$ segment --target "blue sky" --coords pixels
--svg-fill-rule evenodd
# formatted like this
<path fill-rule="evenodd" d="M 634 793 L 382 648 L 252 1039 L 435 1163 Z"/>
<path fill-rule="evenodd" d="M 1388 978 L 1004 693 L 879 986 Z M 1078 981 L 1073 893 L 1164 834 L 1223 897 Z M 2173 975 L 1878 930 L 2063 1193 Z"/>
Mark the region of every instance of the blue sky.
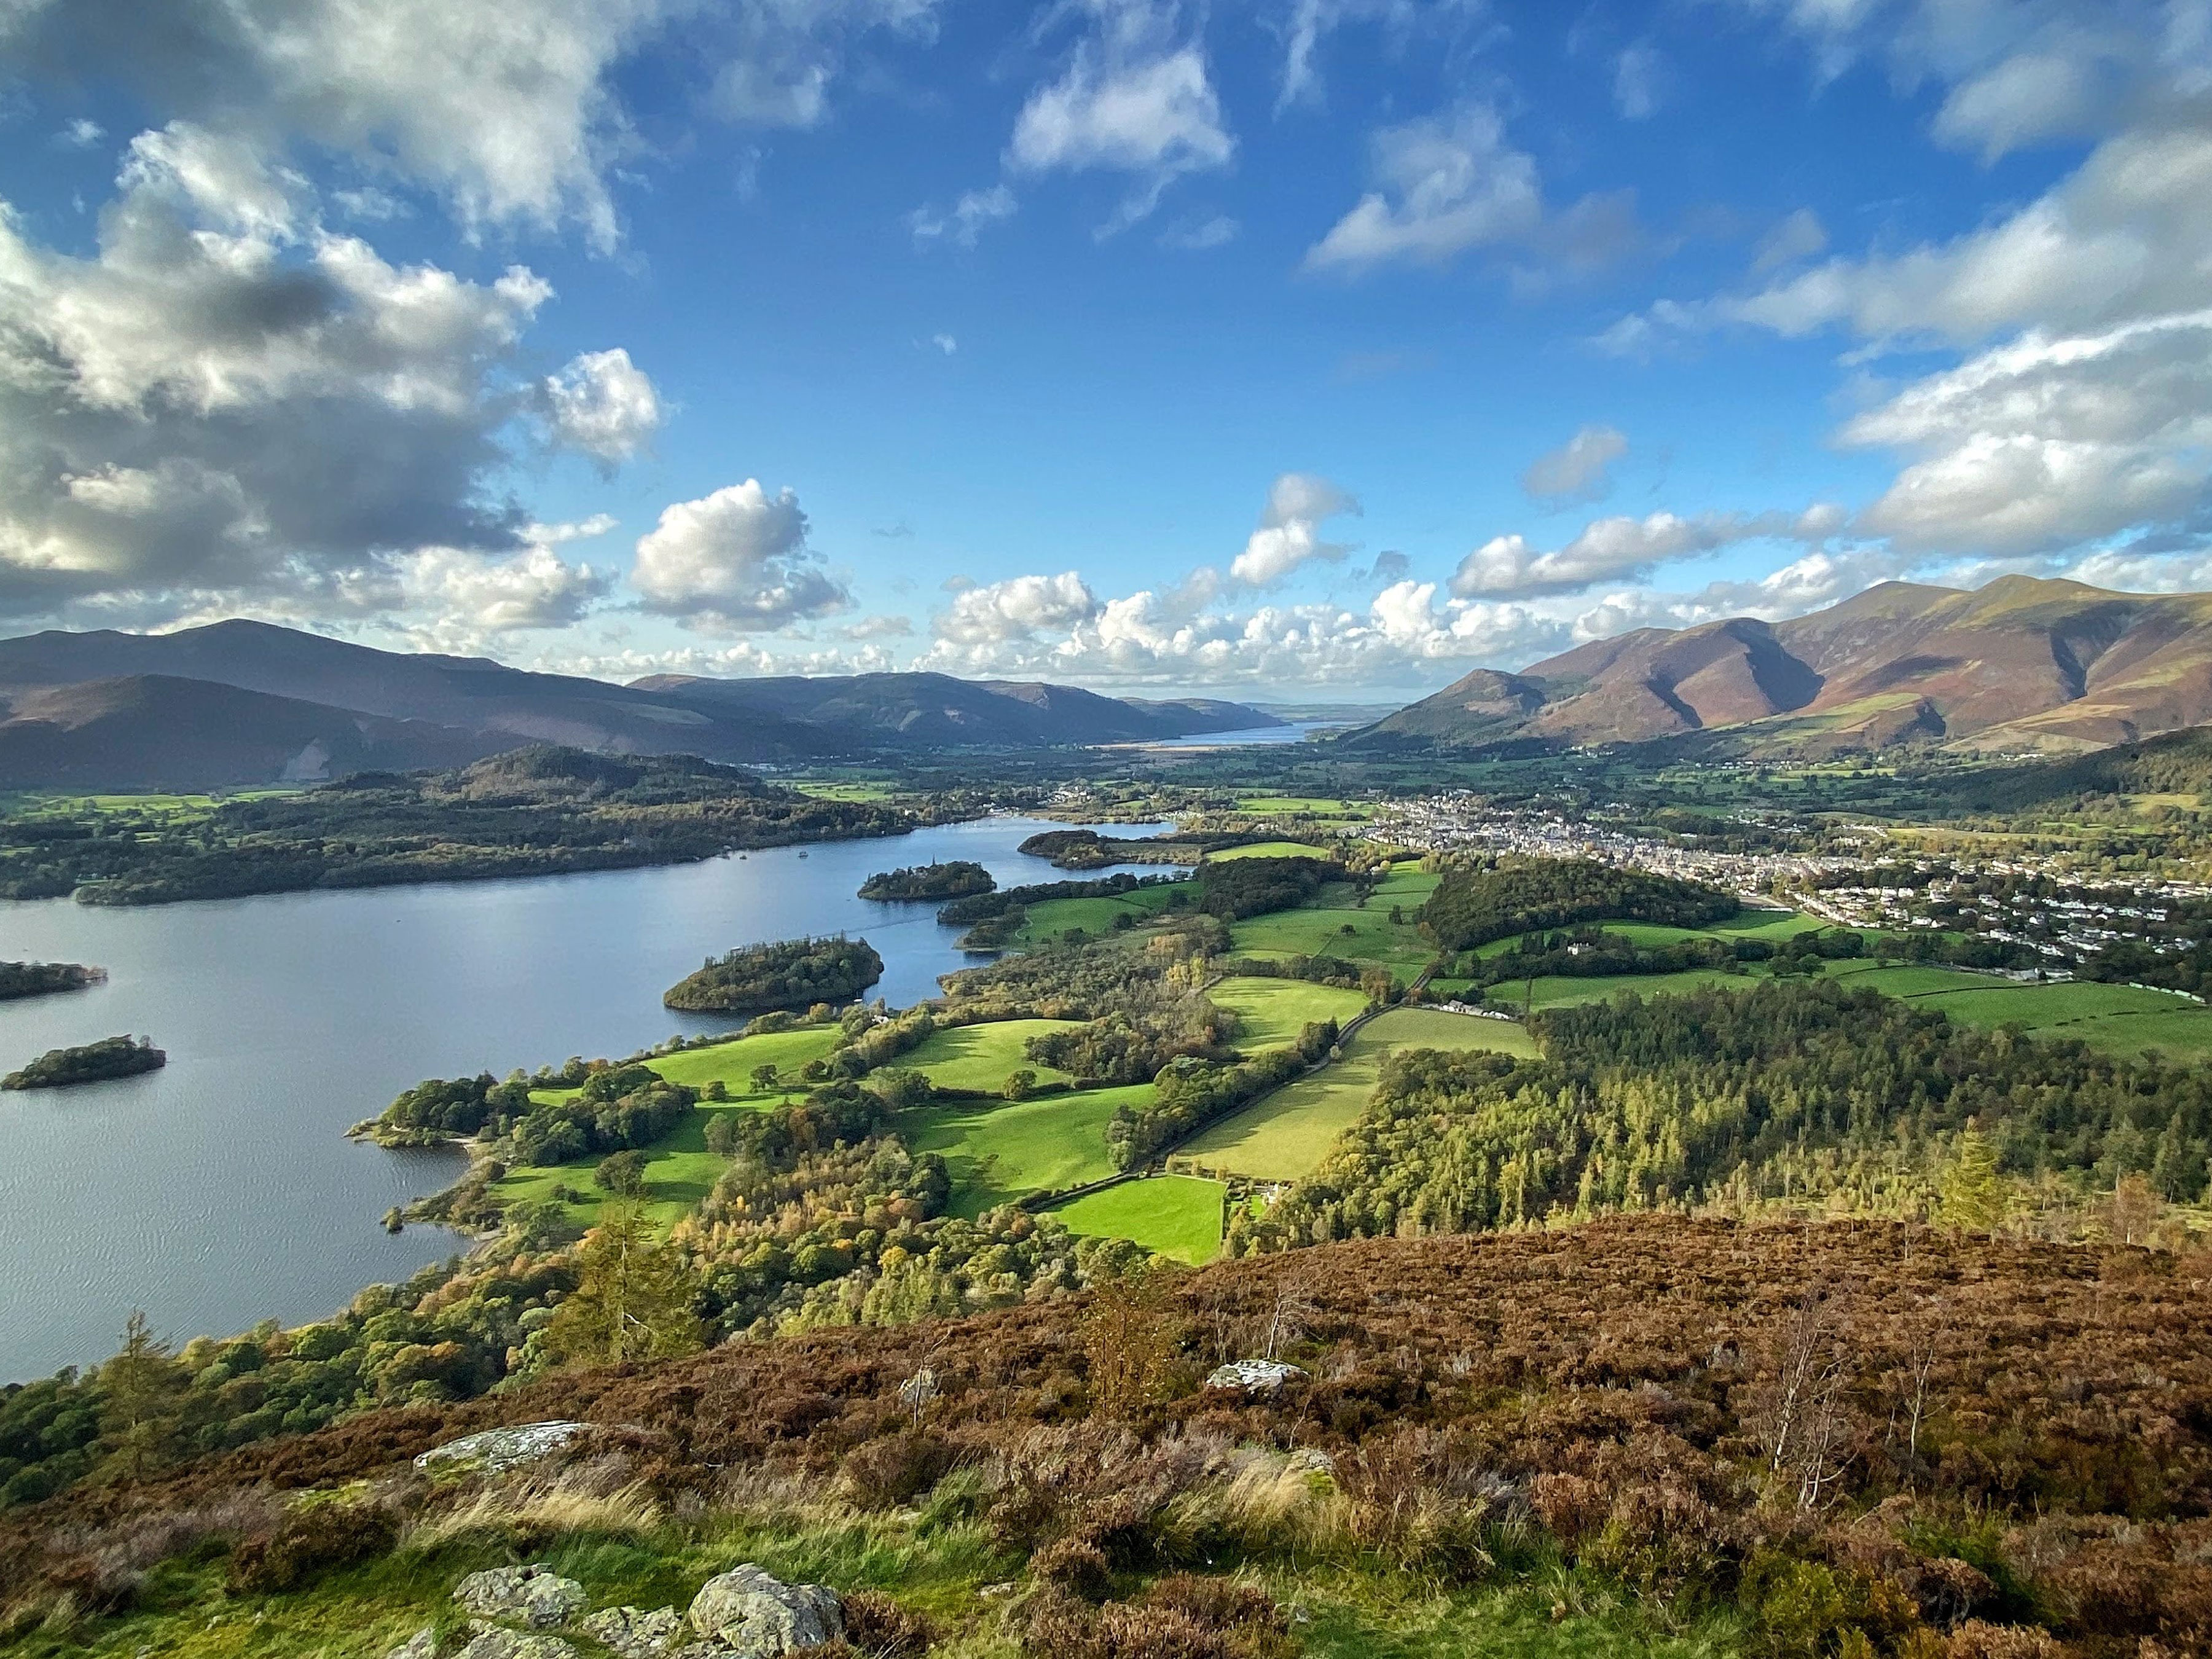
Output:
<path fill-rule="evenodd" d="M 1480 0 L 1018 5 L 939 0 L 13 0 L 0 19 L 0 625 L 151 627 L 252 614 L 366 641 L 595 673 L 820 672 L 915 665 L 1101 685 L 1386 701 L 1632 627 L 1802 612 L 1895 575 L 1971 584 L 2016 569 L 2148 590 L 2204 586 L 2212 465 L 2212 5 L 2190 0 L 1733 0 L 1554 7 Z"/>

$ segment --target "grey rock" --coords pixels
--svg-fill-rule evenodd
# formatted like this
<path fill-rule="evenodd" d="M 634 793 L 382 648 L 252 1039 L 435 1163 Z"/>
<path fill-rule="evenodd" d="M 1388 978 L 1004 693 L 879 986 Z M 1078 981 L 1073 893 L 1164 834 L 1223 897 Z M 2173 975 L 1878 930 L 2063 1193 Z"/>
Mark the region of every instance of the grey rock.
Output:
<path fill-rule="evenodd" d="M 580 1626 L 584 1632 L 626 1659 L 662 1659 L 681 1633 L 683 1620 L 672 1606 L 647 1612 L 628 1606 L 600 1611 L 584 1619 Z"/>
<path fill-rule="evenodd" d="M 576 1648 L 558 1636 L 495 1628 L 475 1637 L 458 1654 L 455 1659 L 581 1659 Z"/>
<path fill-rule="evenodd" d="M 1247 1392 L 1273 1392 L 1292 1379 L 1304 1377 L 1308 1374 L 1299 1367 L 1279 1361 L 1262 1359 L 1232 1362 L 1219 1367 L 1206 1377 L 1206 1388 Z"/>
<path fill-rule="evenodd" d="M 809 1584 L 787 1585 L 749 1562 L 707 1582 L 692 1601 L 687 1617 L 704 1643 L 726 1648 L 734 1659 L 770 1659 L 833 1640 L 843 1632 L 841 1599 L 824 1587 Z"/>
<path fill-rule="evenodd" d="M 586 1431 L 588 1425 L 574 1421 L 550 1420 L 484 1431 L 460 1437 L 418 1455 L 414 1461 L 416 1468 L 435 1474 L 495 1474 L 545 1459 L 564 1450 L 572 1441 Z"/>
<path fill-rule="evenodd" d="M 388 1653 L 386 1659 L 434 1659 L 437 1650 L 437 1639 L 434 1627 L 427 1626 L 417 1632 L 406 1642 Z"/>
<path fill-rule="evenodd" d="M 584 1606 L 588 1597 L 581 1583 L 556 1576 L 543 1565 L 501 1567 L 472 1573 L 461 1579 L 453 1597 L 472 1614 L 544 1630 L 562 1626 Z"/>

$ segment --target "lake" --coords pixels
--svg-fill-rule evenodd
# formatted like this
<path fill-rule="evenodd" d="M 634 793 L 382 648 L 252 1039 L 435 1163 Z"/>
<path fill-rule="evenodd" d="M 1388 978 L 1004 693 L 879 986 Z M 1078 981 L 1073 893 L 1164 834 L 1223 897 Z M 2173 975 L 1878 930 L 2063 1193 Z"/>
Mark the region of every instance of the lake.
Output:
<path fill-rule="evenodd" d="M 170 1058 L 163 1071 L 76 1089 L 0 1095 L 0 1380 L 20 1380 L 107 1356 L 134 1307 L 171 1338 L 235 1333 L 267 1316 L 294 1324 L 333 1313 L 365 1284 L 398 1279 L 459 1248 L 456 1236 L 425 1226 L 386 1234 L 381 1213 L 449 1183 L 465 1166 L 458 1152 L 390 1152 L 344 1139 L 343 1132 L 420 1079 L 632 1053 L 672 1036 L 731 1029 L 734 1022 L 665 1011 L 661 994 L 708 957 L 744 944 L 837 930 L 867 937 L 886 962 L 877 994 L 900 1006 L 935 994 L 937 975 L 965 963 L 931 905 L 862 902 L 854 890 L 872 872 L 936 860 L 975 859 L 1007 885 L 1066 878 L 1016 847 L 1031 833 L 1068 826 L 1004 816 L 887 838 L 774 849 L 683 866 L 528 879 L 282 895 L 143 908 L 101 909 L 70 902 L 0 902 L 0 958 L 78 961 L 107 968 L 109 982 L 82 992 L 0 1004 L 0 1072 L 45 1051 L 128 1031 L 149 1036 Z M 1166 827 L 1118 825 L 1108 833 L 1137 836 Z"/>

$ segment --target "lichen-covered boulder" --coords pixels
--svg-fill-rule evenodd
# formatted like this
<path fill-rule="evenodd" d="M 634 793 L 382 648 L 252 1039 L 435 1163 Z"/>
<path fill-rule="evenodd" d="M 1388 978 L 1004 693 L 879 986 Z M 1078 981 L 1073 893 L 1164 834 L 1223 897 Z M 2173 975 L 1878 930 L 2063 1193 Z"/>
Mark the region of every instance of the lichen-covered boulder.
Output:
<path fill-rule="evenodd" d="M 455 1656 L 455 1659 L 581 1659 L 574 1646 L 560 1637 L 539 1632 L 493 1628 L 477 1634 Z"/>
<path fill-rule="evenodd" d="M 405 1643 L 390 1650 L 386 1659 L 435 1659 L 438 1645 L 436 1632 L 434 1626 L 426 1626 L 418 1631 Z"/>
<path fill-rule="evenodd" d="M 1264 1359 L 1231 1362 L 1219 1367 L 1206 1377 L 1206 1388 L 1244 1392 L 1274 1392 L 1293 1379 L 1303 1378 L 1307 1375 L 1301 1368 L 1279 1361 Z"/>
<path fill-rule="evenodd" d="M 588 1425 L 574 1421 L 550 1420 L 478 1431 L 426 1451 L 413 1460 L 417 1468 L 434 1474 L 495 1474 L 548 1458 L 566 1449 L 572 1441 L 586 1432 Z"/>
<path fill-rule="evenodd" d="M 671 1606 L 647 1612 L 627 1605 L 592 1614 L 582 1620 L 580 1627 L 585 1633 L 626 1659 L 663 1659 L 682 1632 L 683 1617 Z"/>
<path fill-rule="evenodd" d="M 707 1582 L 692 1601 L 687 1618 L 704 1643 L 727 1649 L 735 1659 L 769 1659 L 830 1642 L 843 1633 L 842 1603 L 835 1593 L 817 1584 L 785 1584 L 749 1562 Z"/>
<path fill-rule="evenodd" d="M 469 1574 L 457 1586 L 453 1598 L 477 1617 L 546 1630 L 565 1625 L 585 1604 L 588 1597 L 581 1583 L 557 1576 L 543 1565 L 500 1567 Z"/>

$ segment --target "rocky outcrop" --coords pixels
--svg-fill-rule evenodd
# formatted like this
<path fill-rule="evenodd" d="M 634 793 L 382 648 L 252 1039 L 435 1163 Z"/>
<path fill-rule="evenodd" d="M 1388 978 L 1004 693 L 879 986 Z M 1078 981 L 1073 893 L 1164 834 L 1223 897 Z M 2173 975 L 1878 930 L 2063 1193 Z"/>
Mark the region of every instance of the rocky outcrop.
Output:
<path fill-rule="evenodd" d="M 573 1441 L 587 1431 L 588 1425 L 574 1421 L 550 1420 L 483 1431 L 465 1436 L 423 1453 L 413 1460 L 417 1468 L 433 1474 L 495 1474 L 547 1459 L 567 1449 Z"/>
<path fill-rule="evenodd" d="M 1269 1359 L 1231 1362 L 1219 1367 L 1207 1376 L 1205 1386 L 1208 1389 L 1251 1393 L 1272 1393 L 1293 1380 L 1304 1378 L 1308 1374 L 1297 1366 Z"/>
<path fill-rule="evenodd" d="M 785 1584 L 749 1562 L 706 1582 L 692 1601 L 687 1619 L 702 1641 L 683 1651 L 702 1659 L 771 1659 L 834 1640 L 843 1633 L 842 1603 L 835 1593 L 817 1584 Z"/>
<path fill-rule="evenodd" d="M 594 1613 L 581 1620 L 582 1632 L 625 1659 L 662 1659 L 683 1632 L 684 1619 L 672 1606 L 645 1612 L 627 1605 Z"/>
<path fill-rule="evenodd" d="M 453 1593 L 453 1599 L 479 1618 L 526 1626 L 536 1631 L 562 1627 L 583 1607 L 588 1598 L 581 1583 L 557 1576 L 542 1565 L 501 1567 L 472 1573 L 463 1578 Z"/>

